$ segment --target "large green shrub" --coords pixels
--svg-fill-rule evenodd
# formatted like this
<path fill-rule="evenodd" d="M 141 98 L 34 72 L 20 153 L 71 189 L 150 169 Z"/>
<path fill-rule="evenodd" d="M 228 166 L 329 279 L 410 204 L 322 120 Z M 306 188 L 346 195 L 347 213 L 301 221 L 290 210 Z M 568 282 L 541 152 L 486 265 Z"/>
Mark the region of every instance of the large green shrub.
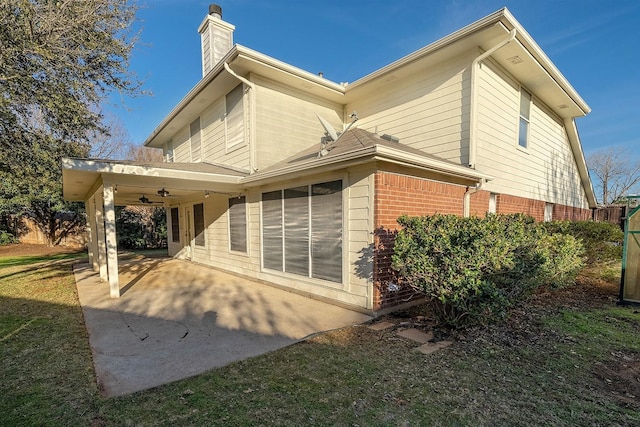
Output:
<path fill-rule="evenodd" d="M 7 231 L 4 230 L 0 230 L 0 246 L 4 246 L 6 245 L 18 243 L 18 239 L 12 234 Z"/>
<path fill-rule="evenodd" d="M 549 233 L 558 233 L 570 235 L 581 241 L 585 249 L 585 254 L 588 263 L 592 263 L 612 261 L 619 261 L 622 257 L 624 233 L 618 225 L 606 222 L 584 221 L 555 221 L 542 224 Z"/>
<path fill-rule="evenodd" d="M 563 286 L 572 283 L 581 266 L 581 245 L 571 236 L 551 235 L 531 218 L 523 215 L 489 215 L 485 218 L 472 217 L 464 218 L 452 215 L 436 215 L 421 217 L 401 217 L 397 220 L 403 228 L 396 237 L 393 259 L 393 266 L 407 283 L 426 294 L 433 304 L 434 311 L 440 322 L 455 327 L 459 327 L 489 322 L 504 315 L 508 307 L 521 300 L 540 286 Z"/>

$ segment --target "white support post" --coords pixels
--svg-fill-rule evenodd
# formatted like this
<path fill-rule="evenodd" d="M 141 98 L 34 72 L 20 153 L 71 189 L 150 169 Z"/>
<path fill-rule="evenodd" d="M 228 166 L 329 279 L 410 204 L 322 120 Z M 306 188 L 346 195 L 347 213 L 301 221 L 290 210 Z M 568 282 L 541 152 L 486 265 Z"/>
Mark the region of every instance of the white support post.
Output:
<path fill-rule="evenodd" d="M 87 244 L 89 260 L 90 265 L 94 271 L 98 271 L 97 254 L 97 246 L 96 248 L 97 239 L 95 223 L 95 198 L 93 194 L 89 199 L 85 201 L 85 208 L 87 216 L 87 228 L 88 240 Z"/>
<path fill-rule="evenodd" d="M 98 259 L 98 269 L 101 281 L 108 281 L 107 256 L 105 234 L 104 209 L 103 194 L 102 187 L 100 187 L 96 193 L 95 198 L 95 214 L 96 240 L 96 244 Z"/>
<path fill-rule="evenodd" d="M 114 191 L 113 184 L 105 184 L 103 189 L 104 199 L 105 227 L 106 246 L 108 271 L 108 278 L 110 289 L 110 294 L 111 298 L 120 298 L 120 293 L 118 271 L 117 246 L 115 218 Z"/>

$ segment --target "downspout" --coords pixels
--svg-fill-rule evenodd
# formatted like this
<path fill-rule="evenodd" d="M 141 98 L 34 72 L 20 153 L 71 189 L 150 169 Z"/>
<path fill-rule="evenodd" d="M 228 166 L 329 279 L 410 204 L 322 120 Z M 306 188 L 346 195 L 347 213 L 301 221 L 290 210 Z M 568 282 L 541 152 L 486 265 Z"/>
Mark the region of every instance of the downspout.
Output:
<path fill-rule="evenodd" d="M 252 172 L 259 170 L 256 166 L 257 162 L 256 158 L 255 133 L 255 96 L 249 100 L 250 116 L 250 167 Z M 230 67 L 227 62 L 224 62 L 223 65 L 226 71 L 241 82 L 246 85 L 255 93 L 255 84 L 252 82 L 240 76 L 233 71 Z"/>
<path fill-rule="evenodd" d="M 463 199 L 463 217 L 470 217 L 470 201 L 471 195 L 481 190 L 487 180 L 483 178 L 473 187 L 469 186 L 464 194 Z"/>
<path fill-rule="evenodd" d="M 479 63 L 498 50 L 515 39 L 516 35 L 516 30 L 515 28 L 510 31 L 509 36 L 490 49 L 474 59 L 471 66 L 470 97 L 471 108 L 470 109 L 469 134 L 469 157 L 468 161 L 469 167 L 475 169 L 476 157 L 476 141 L 475 141 L 477 114 L 477 93 L 476 76 Z"/>

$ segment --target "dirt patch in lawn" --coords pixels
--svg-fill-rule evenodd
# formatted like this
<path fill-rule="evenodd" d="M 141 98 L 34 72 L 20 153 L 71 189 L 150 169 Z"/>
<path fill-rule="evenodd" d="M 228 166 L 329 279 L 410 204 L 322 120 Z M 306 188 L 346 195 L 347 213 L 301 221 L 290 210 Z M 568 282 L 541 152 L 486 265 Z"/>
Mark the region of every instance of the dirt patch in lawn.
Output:
<path fill-rule="evenodd" d="M 0 257 L 21 256 L 43 256 L 73 253 L 79 253 L 87 250 L 84 248 L 79 248 L 60 246 L 51 246 L 36 244 L 9 244 L 11 245 L 0 246 Z"/>
<path fill-rule="evenodd" d="M 602 382 L 603 388 L 614 396 L 623 403 L 630 404 L 638 404 L 640 401 L 640 353 L 636 352 L 625 352 L 620 351 L 612 353 L 611 359 L 605 363 L 597 363 L 595 370 L 595 374 Z"/>

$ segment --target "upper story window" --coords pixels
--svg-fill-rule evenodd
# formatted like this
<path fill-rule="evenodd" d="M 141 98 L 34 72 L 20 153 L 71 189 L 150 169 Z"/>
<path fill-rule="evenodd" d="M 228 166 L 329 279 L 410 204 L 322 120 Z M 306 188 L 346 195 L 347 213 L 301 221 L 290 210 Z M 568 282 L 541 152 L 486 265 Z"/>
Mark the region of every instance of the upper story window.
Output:
<path fill-rule="evenodd" d="M 202 158 L 201 153 L 201 128 L 200 117 L 199 117 L 190 124 L 190 136 L 191 158 L 191 162 L 200 162 Z"/>
<path fill-rule="evenodd" d="M 529 142 L 529 128 L 530 120 L 531 98 L 531 94 L 522 88 L 520 91 L 520 102 L 519 125 L 519 132 L 518 143 L 520 147 L 524 148 L 528 148 Z"/>
<path fill-rule="evenodd" d="M 243 98 L 244 90 L 242 82 L 226 95 L 226 114 L 225 118 L 226 134 L 226 145 L 227 149 L 244 144 L 245 140 L 244 113 Z"/>
<path fill-rule="evenodd" d="M 165 161 L 168 162 L 174 162 L 174 150 L 173 141 L 170 141 L 166 144 L 165 149 Z"/>

